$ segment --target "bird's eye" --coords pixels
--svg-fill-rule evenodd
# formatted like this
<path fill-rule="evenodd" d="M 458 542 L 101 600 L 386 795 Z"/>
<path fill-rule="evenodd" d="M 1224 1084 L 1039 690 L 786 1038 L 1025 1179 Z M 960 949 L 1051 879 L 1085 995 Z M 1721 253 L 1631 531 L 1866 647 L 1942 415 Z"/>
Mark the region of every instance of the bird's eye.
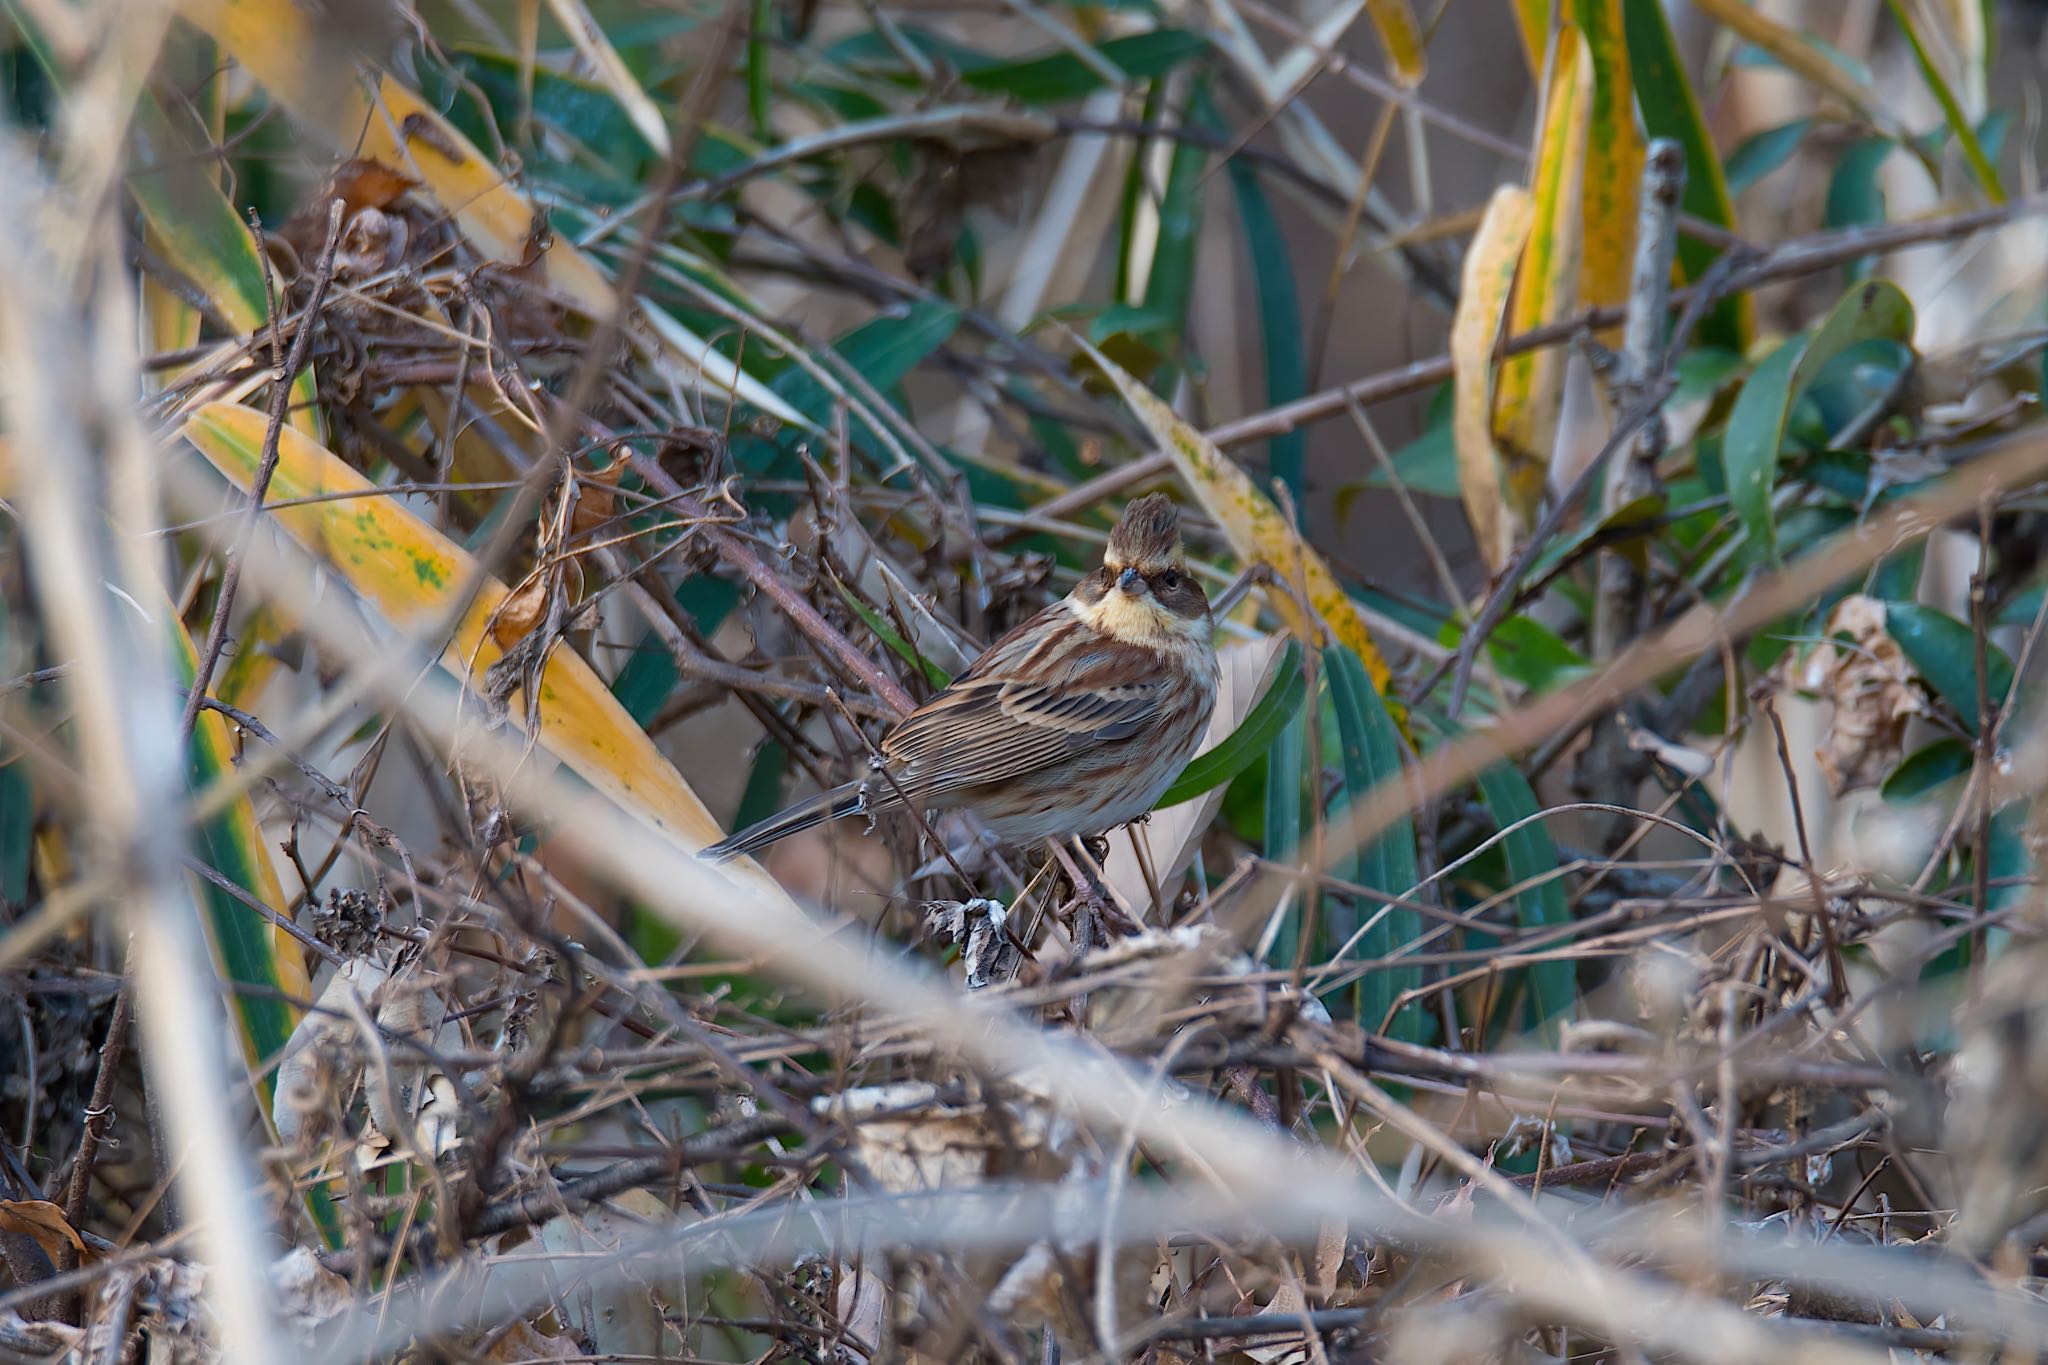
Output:
<path fill-rule="evenodd" d="M 1160 580 L 1163 587 L 1169 590 L 1177 588 L 1180 584 L 1180 577 L 1176 570 L 1169 569 L 1162 574 Z"/>

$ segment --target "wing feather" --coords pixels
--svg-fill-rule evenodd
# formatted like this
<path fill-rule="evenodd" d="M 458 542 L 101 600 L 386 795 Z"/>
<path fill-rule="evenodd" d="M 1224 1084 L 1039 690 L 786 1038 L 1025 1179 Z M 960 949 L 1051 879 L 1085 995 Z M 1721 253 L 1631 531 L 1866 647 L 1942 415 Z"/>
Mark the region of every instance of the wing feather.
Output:
<path fill-rule="evenodd" d="M 1144 652 L 1103 642 L 1099 634 L 1075 621 L 1065 604 L 1056 605 L 1006 635 L 963 676 L 898 725 L 882 742 L 882 750 L 899 765 L 899 781 L 920 800 L 939 800 L 954 791 L 997 783 L 1066 763 L 1082 751 L 1137 736 L 1159 717 L 1168 690 L 1165 676 L 1132 676 L 1152 672 Z"/>

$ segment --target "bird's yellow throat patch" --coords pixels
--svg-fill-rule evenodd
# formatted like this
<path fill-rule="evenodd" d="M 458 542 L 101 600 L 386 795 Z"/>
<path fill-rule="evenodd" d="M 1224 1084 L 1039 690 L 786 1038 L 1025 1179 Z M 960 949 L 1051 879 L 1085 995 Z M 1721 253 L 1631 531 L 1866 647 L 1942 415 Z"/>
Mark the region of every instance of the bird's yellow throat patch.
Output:
<path fill-rule="evenodd" d="M 1069 599 L 1075 615 L 1090 626 L 1115 639 L 1133 644 L 1177 648 L 1200 641 L 1207 633 L 1207 623 L 1182 617 L 1164 606 L 1149 593 L 1133 597 L 1112 586 L 1098 601 L 1089 604 Z"/>

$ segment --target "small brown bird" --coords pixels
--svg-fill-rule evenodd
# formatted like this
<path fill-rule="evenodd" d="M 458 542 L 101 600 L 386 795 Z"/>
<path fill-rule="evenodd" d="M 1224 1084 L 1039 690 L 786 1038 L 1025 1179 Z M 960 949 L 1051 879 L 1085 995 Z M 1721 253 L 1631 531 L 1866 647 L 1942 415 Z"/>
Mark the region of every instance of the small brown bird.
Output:
<path fill-rule="evenodd" d="M 886 733 L 875 772 L 819 794 L 706 849 L 703 857 L 723 861 L 829 820 L 902 808 L 970 810 L 1005 844 L 1103 833 L 1147 813 L 1194 752 L 1208 724 L 1219 680 L 1207 595 L 1186 567 L 1175 504 L 1158 493 L 1130 503 L 1109 539 L 1103 563 L 1069 594 L 1000 638 L 955 681 Z"/>

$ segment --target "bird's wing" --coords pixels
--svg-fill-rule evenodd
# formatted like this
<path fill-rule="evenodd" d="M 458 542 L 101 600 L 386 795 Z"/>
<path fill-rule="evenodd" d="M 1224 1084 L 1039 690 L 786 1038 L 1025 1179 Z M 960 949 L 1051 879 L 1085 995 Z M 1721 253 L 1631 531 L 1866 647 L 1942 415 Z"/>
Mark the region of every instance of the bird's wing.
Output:
<path fill-rule="evenodd" d="M 902 722 L 884 739 L 881 746 L 907 786 L 924 799 L 1014 778 L 1066 762 L 1083 750 L 1137 735 L 1159 715 L 1169 684 L 1148 652 L 1108 640 L 1077 622 L 1069 630 L 1058 605 L 1001 639 L 959 679 Z"/>

